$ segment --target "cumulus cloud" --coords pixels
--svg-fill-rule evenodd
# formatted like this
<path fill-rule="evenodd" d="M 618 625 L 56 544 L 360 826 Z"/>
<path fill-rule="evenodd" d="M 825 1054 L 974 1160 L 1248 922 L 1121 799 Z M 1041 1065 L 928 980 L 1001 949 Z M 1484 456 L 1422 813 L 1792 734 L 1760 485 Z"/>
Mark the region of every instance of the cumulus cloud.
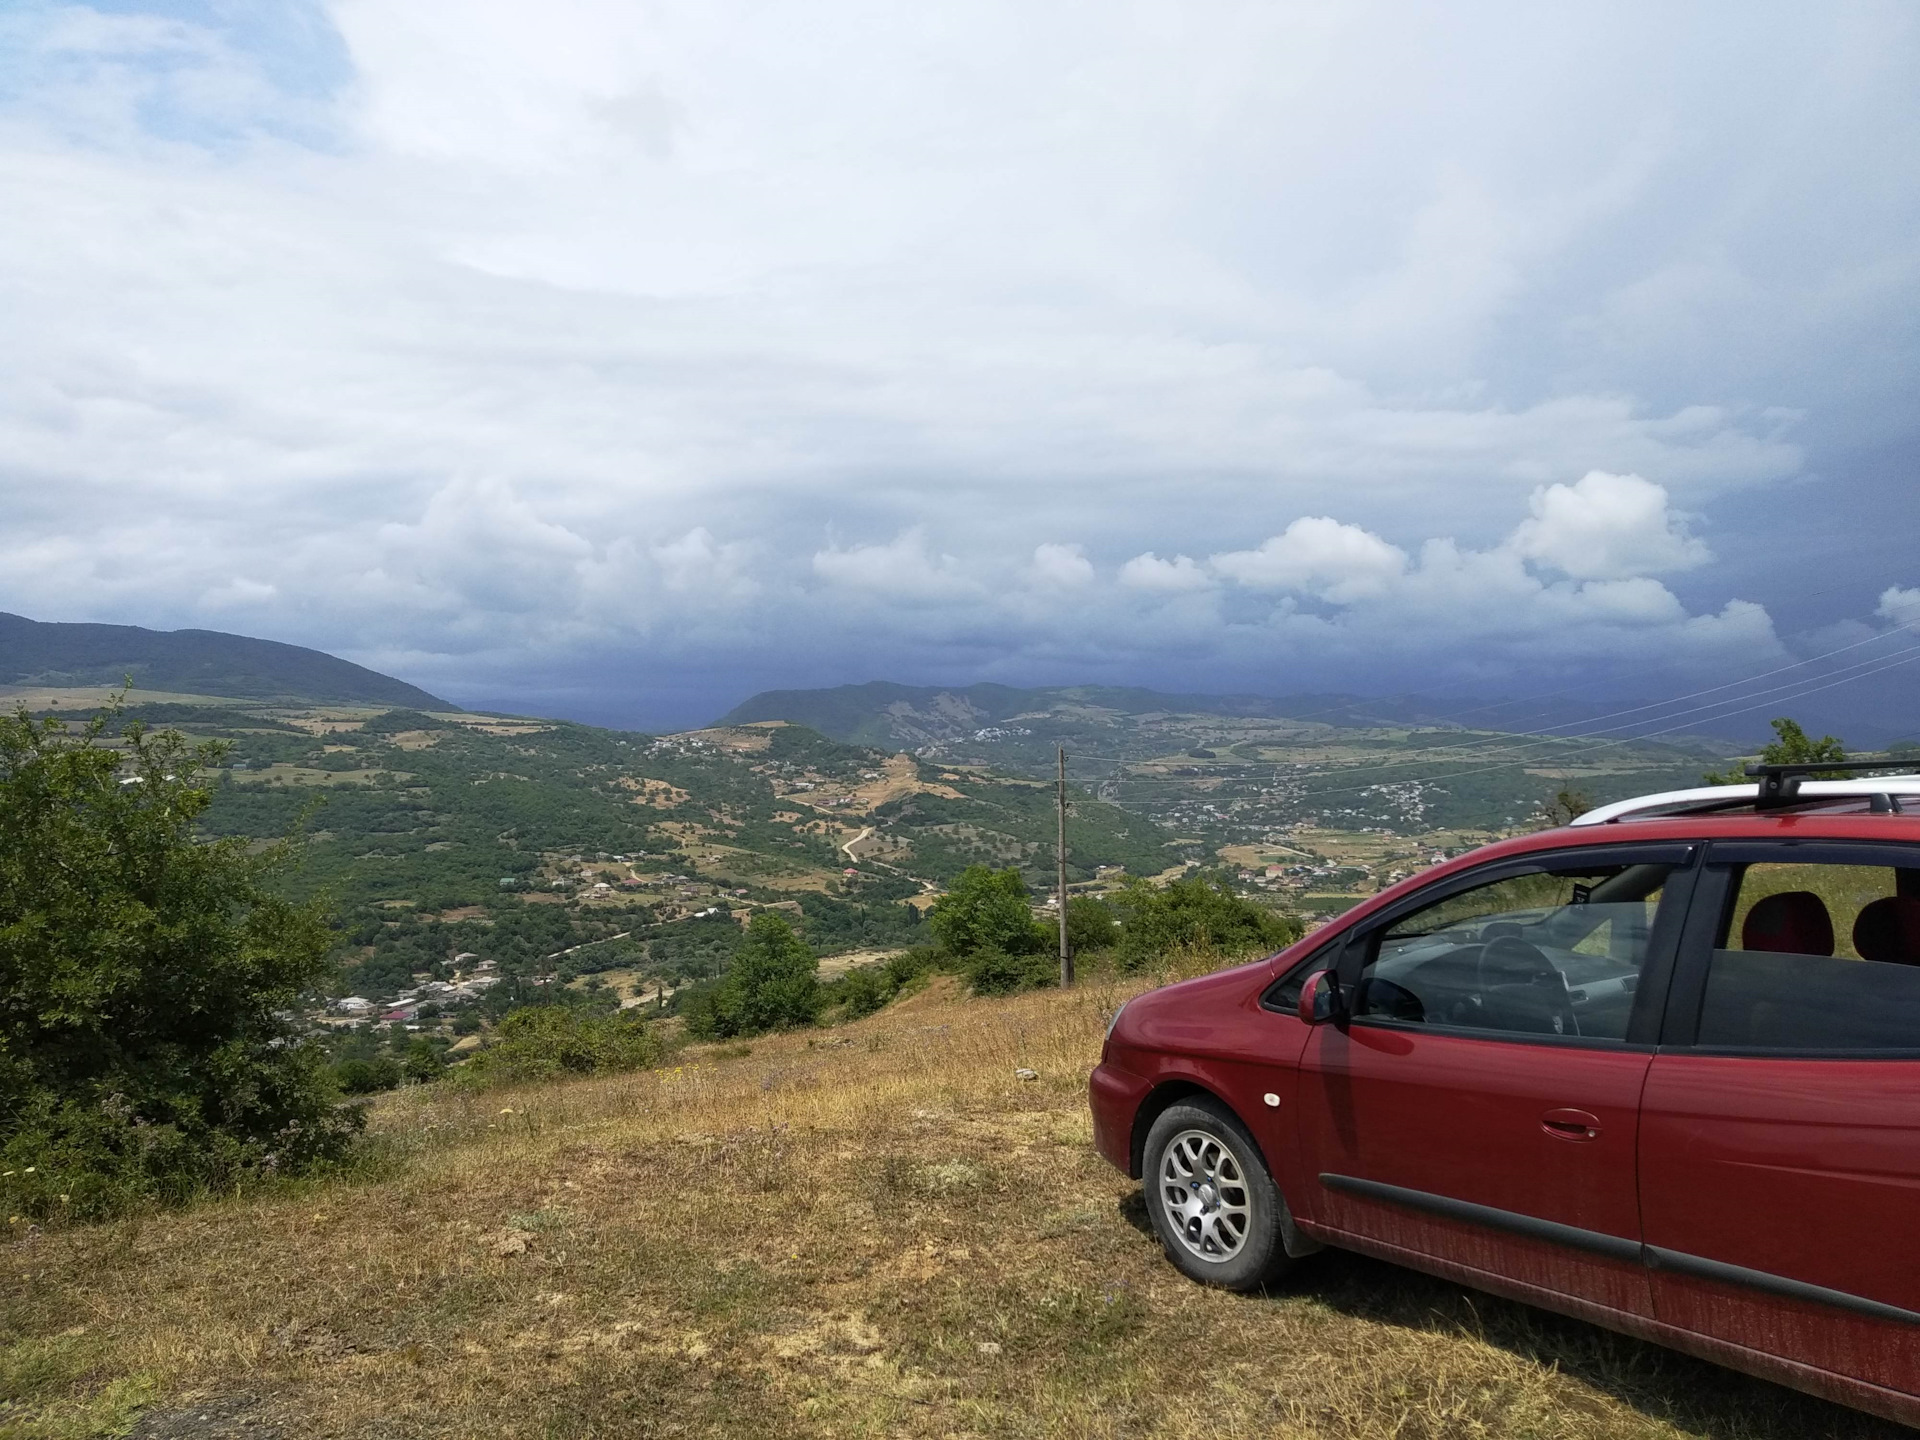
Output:
<path fill-rule="evenodd" d="M 1150 551 L 1129 559 L 1119 569 L 1118 578 L 1121 585 L 1137 590 L 1168 593 L 1191 592 L 1211 588 L 1214 582 L 1194 560 L 1183 554 L 1165 560 Z"/>
<path fill-rule="evenodd" d="M 1304 591 L 1336 603 L 1344 603 L 1381 593 L 1403 574 L 1408 559 L 1403 551 L 1362 528 L 1325 517 L 1302 517 L 1254 550 L 1222 553 L 1210 558 L 1214 571 L 1252 588 Z"/>
<path fill-rule="evenodd" d="M 1061 588 L 1078 588 L 1091 584 L 1095 578 L 1094 567 L 1085 554 L 1085 546 L 1078 544 L 1043 543 L 1035 548 L 1030 567 L 1037 582 L 1045 586 Z"/>
<path fill-rule="evenodd" d="M 663 585 L 669 591 L 744 599 L 758 592 L 759 585 L 746 571 L 748 546 L 738 542 L 719 544 L 704 526 L 696 526 L 678 539 L 651 547 L 652 557 L 660 571 Z"/>
<path fill-rule="evenodd" d="M 1555 484 L 1536 489 L 1529 504 L 1533 515 L 1518 526 L 1508 543 L 1519 556 L 1552 566 L 1575 579 L 1613 579 L 1682 570 L 1704 564 L 1713 557 L 1705 544 L 1689 535 L 1682 520 L 1670 511 L 1666 488 L 1635 475 L 1616 475 L 1594 470 L 1573 485 Z"/>
<path fill-rule="evenodd" d="M 1875 611 L 1876 615 L 1896 625 L 1903 626 L 1920 626 L 1920 587 L 1908 588 L 1890 586 L 1881 594 Z"/>
<path fill-rule="evenodd" d="M 890 597 L 923 600 L 946 598 L 975 590 L 975 583 L 963 574 L 956 558 L 931 551 L 923 527 L 914 527 L 887 543 L 825 548 L 812 556 L 813 573 L 834 585 L 884 594 Z"/>

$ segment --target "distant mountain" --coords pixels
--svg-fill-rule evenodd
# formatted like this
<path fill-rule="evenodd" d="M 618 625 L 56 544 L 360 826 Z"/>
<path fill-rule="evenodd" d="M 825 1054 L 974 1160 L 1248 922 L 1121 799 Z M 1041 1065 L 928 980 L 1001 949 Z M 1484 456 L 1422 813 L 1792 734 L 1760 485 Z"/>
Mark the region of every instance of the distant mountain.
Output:
<path fill-rule="evenodd" d="M 157 631 L 125 625 L 40 622 L 0 611 L 0 684 L 56 686 L 116 685 L 130 675 L 137 688 L 240 699 L 401 706 L 442 711 L 459 709 L 412 685 L 317 650 L 277 642 L 207 630 Z"/>
<path fill-rule="evenodd" d="M 717 723 L 730 725 L 778 719 L 804 725 L 844 742 L 911 747 L 963 740 L 977 730 L 1034 715 L 1205 716 L 1312 721 L 1336 727 L 1455 726 L 1477 730 L 1515 731 L 1578 725 L 1604 712 L 1601 706 L 1534 702 L 1451 700 L 1415 696 L 1367 697 L 1345 694 L 1310 694 L 1287 696 L 1172 694 L 1143 688 L 1090 686 L 1025 689 L 989 683 L 960 687 L 914 687 L 884 681 L 814 690 L 776 690 L 754 695 Z"/>
<path fill-rule="evenodd" d="M 808 726 L 843 742 L 911 749 L 964 742 L 977 732 L 1019 718 L 1046 717 L 1056 729 L 1110 717 L 1215 717 L 1308 721 L 1339 728 L 1432 727 L 1511 733 L 1707 736 L 1745 746 L 1772 738 L 1766 722 L 1775 714 L 1792 714 L 1814 733 L 1837 732 L 1856 750 L 1920 734 L 1904 695 L 1882 695 L 1866 686 L 1842 715 L 1809 708 L 1792 698 L 1774 699 L 1726 714 L 1716 704 L 1642 704 L 1633 698 L 1587 703 L 1552 697 L 1520 700 L 1410 695 L 1376 697 L 1331 693 L 1276 696 L 1165 693 L 1136 687 L 1083 686 L 1026 689 L 990 683 L 956 687 L 930 687 L 874 682 L 816 689 L 766 691 L 749 698 L 717 724 L 780 720 Z"/>

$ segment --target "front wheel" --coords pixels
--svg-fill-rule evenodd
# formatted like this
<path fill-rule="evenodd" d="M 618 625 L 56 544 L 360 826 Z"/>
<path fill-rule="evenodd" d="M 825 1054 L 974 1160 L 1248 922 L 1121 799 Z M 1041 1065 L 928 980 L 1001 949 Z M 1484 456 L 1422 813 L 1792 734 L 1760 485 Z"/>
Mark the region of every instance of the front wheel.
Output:
<path fill-rule="evenodd" d="M 1142 1162 L 1147 1210 L 1171 1262 L 1191 1278 L 1230 1290 L 1251 1290 L 1276 1279 L 1293 1265 L 1281 1239 L 1286 1207 L 1250 1135 L 1229 1110 L 1209 1099 L 1173 1104 L 1156 1119 L 1147 1138 Z"/>

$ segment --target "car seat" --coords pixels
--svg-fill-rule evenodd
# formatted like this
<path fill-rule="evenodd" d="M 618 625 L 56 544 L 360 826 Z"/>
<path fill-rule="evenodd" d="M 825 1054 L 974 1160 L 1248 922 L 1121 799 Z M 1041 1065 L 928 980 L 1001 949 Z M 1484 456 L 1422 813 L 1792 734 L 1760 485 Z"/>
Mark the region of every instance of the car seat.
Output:
<path fill-rule="evenodd" d="M 1854 948 L 1863 959 L 1877 962 L 1920 966 L 1920 899 L 1904 896 L 1890 896 L 1873 901 L 1861 910 L 1852 930 Z"/>
<path fill-rule="evenodd" d="M 1756 903 L 1749 912 L 1742 927 L 1741 945 L 1743 950 L 1831 957 L 1834 951 L 1834 931 L 1825 903 L 1811 891 L 1789 891 L 1767 896 Z"/>

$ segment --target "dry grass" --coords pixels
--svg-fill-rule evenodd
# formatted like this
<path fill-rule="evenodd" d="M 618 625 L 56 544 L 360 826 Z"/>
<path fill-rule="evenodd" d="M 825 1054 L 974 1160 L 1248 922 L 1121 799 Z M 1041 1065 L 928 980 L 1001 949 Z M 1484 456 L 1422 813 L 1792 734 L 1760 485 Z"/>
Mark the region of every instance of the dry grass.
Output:
<path fill-rule="evenodd" d="M 1068 1435 L 1803 1437 L 1891 1434 L 1873 1422 L 1660 1350 L 1376 1264 L 1327 1254 L 1278 1294 L 1243 1298 L 1198 1288 L 1174 1273 L 1146 1233 L 1137 1189 L 1091 1152 L 1083 1087 L 1114 991 L 960 1002 L 945 981 L 866 1022 L 832 1031 L 780 1037 L 664 1071 L 469 1098 L 434 1091 L 398 1095 L 376 1118 L 394 1160 L 383 1178 L 218 1204 L 140 1222 L 36 1237 L 0 1250 L 0 1404 L 0 1435 L 144 1434 L 289 1436 Z"/>

